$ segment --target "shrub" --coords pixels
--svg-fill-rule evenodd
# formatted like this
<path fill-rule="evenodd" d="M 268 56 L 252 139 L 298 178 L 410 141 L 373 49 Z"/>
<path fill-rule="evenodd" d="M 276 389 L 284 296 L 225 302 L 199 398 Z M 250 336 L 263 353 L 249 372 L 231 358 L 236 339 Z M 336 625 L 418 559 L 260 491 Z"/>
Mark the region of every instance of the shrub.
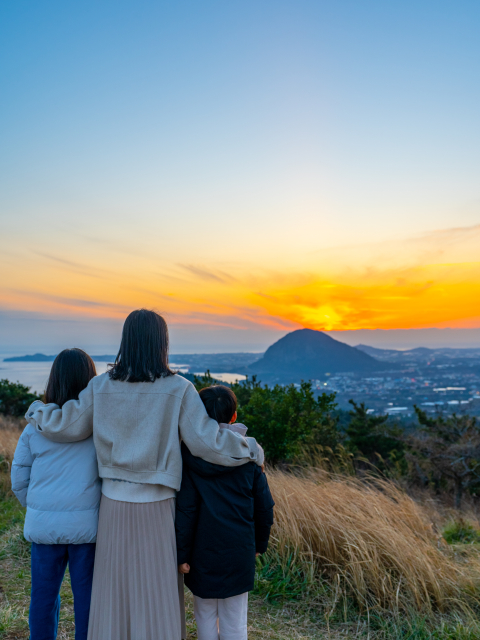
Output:
<path fill-rule="evenodd" d="M 352 400 L 348 400 L 354 409 L 349 412 L 350 417 L 350 421 L 346 429 L 346 434 L 348 438 L 347 448 L 353 453 L 360 453 L 374 463 L 377 457 L 388 458 L 395 451 L 402 450 L 404 446 L 402 442 L 391 433 L 392 429 L 387 426 L 389 415 L 375 415 L 369 414 L 367 408 L 363 402 L 359 404 Z"/>
<path fill-rule="evenodd" d="M 30 404 L 34 401 L 40 399 L 39 395 L 31 391 L 29 387 L 18 382 L 14 383 L 6 379 L 0 380 L 0 413 L 9 416 L 20 417 L 25 414 Z"/>
<path fill-rule="evenodd" d="M 447 543 L 452 544 L 476 544 L 480 543 L 480 529 L 467 520 L 461 518 L 457 520 L 452 520 L 446 524 L 443 530 L 443 536 Z"/>
<path fill-rule="evenodd" d="M 302 382 L 301 386 L 293 385 L 269 387 L 258 383 L 255 376 L 242 382 L 230 385 L 238 399 L 238 420 L 245 423 L 248 428 L 248 435 L 256 438 L 264 448 L 267 459 L 270 463 L 291 462 L 304 455 L 306 451 L 319 445 L 325 449 L 334 449 L 340 442 L 337 421 L 332 415 L 336 406 L 334 394 L 322 394 L 316 398 L 310 382 Z M 198 390 L 216 383 L 208 371 L 203 376 L 195 376 L 195 385 Z"/>
<path fill-rule="evenodd" d="M 284 461 L 289 462 L 302 455 L 306 449 L 314 445 L 319 445 L 333 449 L 340 442 L 335 420 L 331 418 L 330 413 L 335 407 L 335 394 L 322 394 L 316 399 L 310 383 L 303 382 L 299 388 L 293 385 L 269 387 L 253 386 L 247 405 L 239 405 L 239 420 L 247 425 L 250 435 L 256 438 L 264 448 L 267 459 L 273 463 Z"/>
<path fill-rule="evenodd" d="M 480 427 L 475 416 L 454 414 L 450 416 L 436 415 L 432 417 L 415 405 L 415 410 L 421 430 L 408 438 L 408 444 L 419 465 L 426 474 L 444 479 L 453 484 L 455 491 L 455 507 L 460 510 L 463 496 L 466 491 L 476 492 L 480 485 Z"/>

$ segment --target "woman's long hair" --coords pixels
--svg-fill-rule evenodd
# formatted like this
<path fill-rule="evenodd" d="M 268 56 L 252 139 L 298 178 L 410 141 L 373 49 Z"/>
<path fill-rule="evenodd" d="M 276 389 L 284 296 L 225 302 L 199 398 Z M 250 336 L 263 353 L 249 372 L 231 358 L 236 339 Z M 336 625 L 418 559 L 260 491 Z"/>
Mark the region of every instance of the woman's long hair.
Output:
<path fill-rule="evenodd" d="M 168 328 L 164 319 L 157 312 L 141 309 L 130 313 L 124 324 L 120 348 L 114 364 L 109 372 L 111 379 L 132 382 L 153 382 L 158 378 L 174 375 L 168 364 L 168 351 L 169 345 Z"/>
<path fill-rule="evenodd" d="M 86 388 L 90 380 L 97 375 L 95 365 L 93 361 L 87 353 L 78 348 L 73 348 L 64 350 L 58 354 L 53 363 L 50 374 L 45 393 L 45 399 L 46 403 L 54 403 L 62 407 L 67 400 L 77 399 L 81 391 Z"/>

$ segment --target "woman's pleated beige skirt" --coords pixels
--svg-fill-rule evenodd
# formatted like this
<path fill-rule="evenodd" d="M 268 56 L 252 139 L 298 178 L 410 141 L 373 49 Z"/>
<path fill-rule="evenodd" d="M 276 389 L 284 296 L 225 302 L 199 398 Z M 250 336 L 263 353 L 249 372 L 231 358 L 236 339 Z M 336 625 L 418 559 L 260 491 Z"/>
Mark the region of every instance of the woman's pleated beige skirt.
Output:
<path fill-rule="evenodd" d="M 181 640 L 186 637 L 183 592 L 183 581 L 178 574 L 174 525 L 175 499 L 146 503 L 133 503 L 116 501 L 102 496 L 100 509 L 88 635 L 88 640 Z"/>

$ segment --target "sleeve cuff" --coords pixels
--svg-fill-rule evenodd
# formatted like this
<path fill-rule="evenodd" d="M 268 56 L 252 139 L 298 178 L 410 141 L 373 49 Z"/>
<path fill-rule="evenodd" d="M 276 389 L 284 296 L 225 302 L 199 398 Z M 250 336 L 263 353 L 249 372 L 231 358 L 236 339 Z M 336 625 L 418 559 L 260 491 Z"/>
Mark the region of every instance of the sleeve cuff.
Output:
<path fill-rule="evenodd" d="M 267 551 L 268 547 L 268 542 L 258 541 L 256 543 L 256 553 L 264 554 Z"/>
<path fill-rule="evenodd" d="M 258 452 L 257 456 L 256 463 L 258 466 L 262 466 L 264 464 L 265 458 L 264 451 L 260 444 L 257 443 L 258 448 Z"/>
<path fill-rule="evenodd" d="M 189 564 L 189 560 L 186 556 L 182 555 L 177 555 L 177 565 L 181 565 L 187 563 Z"/>

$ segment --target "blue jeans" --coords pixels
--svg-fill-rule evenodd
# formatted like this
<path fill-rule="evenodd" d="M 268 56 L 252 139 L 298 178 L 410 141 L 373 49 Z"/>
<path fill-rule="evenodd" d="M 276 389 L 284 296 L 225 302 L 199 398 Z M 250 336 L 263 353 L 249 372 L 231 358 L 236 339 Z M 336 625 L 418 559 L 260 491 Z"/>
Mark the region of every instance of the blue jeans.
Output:
<path fill-rule="evenodd" d="M 95 544 L 62 544 L 48 545 L 32 543 L 31 556 L 31 575 L 32 579 L 30 611 L 29 615 L 30 635 L 30 640 L 55 640 L 57 636 L 57 630 L 60 611 L 60 597 L 59 593 L 67 565 L 69 565 L 71 584 L 74 597 L 75 627 L 75 640 L 82 640 L 87 639 L 95 551 Z"/>

